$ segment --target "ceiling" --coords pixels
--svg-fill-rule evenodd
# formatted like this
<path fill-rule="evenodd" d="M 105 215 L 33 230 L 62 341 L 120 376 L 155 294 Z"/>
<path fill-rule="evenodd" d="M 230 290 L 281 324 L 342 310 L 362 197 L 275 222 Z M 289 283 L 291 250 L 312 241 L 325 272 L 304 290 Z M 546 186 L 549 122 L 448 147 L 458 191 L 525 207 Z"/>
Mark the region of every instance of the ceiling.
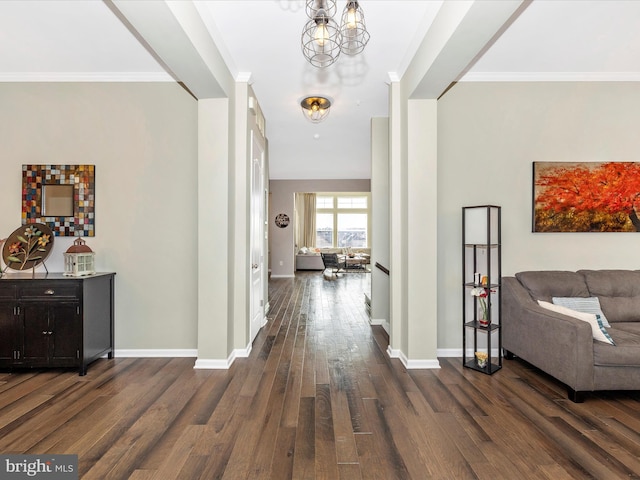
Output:
<path fill-rule="evenodd" d="M 337 63 L 326 69 L 314 68 L 303 59 L 300 46 L 300 34 L 307 19 L 303 0 L 211 0 L 193 2 L 234 78 L 249 78 L 266 118 L 269 143 L 271 178 L 284 179 L 322 178 L 370 178 L 370 118 L 388 115 L 388 85 L 391 73 L 402 76 L 442 5 L 440 0 L 360 0 L 371 39 L 363 53 L 354 57 L 342 56 Z M 536 0 L 522 7 L 520 12 L 466 72 L 450 80 L 469 81 L 622 81 L 640 81 L 640 1 Z M 99 0 L 2 0 L 0 4 L 0 81 L 173 81 L 172 77 L 121 21 L 110 5 Z M 299 104 L 300 98 L 314 94 L 329 96 L 334 104 L 328 118 L 320 124 L 312 124 L 303 118 Z M 346 2 L 338 0 L 339 13 Z"/>

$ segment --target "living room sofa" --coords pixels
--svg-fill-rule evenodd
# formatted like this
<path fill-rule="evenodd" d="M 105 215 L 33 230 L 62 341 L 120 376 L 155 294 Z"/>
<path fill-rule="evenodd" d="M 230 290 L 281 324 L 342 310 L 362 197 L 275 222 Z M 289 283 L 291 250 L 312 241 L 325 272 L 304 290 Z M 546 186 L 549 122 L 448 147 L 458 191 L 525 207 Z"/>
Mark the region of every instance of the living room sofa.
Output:
<path fill-rule="evenodd" d="M 575 272 L 569 271 L 525 271 L 510 277 L 503 277 L 501 302 L 502 344 L 507 359 L 517 356 L 564 383 L 568 389 L 569 398 L 575 402 L 583 402 L 585 392 L 604 390 L 640 390 L 640 270 L 580 270 Z M 554 301 L 558 302 L 570 299 L 590 304 L 590 309 L 599 307 L 600 311 L 576 314 L 572 307 L 567 311 L 558 306 L 549 307 Z"/>
<path fill-rule="evenodd" d="M 346 249 L 342 248 L 322 247 L 324 248 L 306 247 L 302 247 L 296 254 L 296 270 L 324 270 L 324 265 L 321 257 L 321 253 L 329 253 L 346 254 Z M 361 248 L 351 248 L 351 253 L 365 255 L 370 257 L 371 249 L 369 248 L 363 247 Z"/>

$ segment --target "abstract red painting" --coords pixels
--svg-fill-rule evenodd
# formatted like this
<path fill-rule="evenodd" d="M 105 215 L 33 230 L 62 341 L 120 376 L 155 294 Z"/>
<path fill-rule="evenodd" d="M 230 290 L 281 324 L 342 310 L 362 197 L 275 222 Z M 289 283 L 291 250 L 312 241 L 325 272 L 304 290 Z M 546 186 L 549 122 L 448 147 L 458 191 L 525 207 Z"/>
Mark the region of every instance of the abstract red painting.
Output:
<path fill-rule="evenodd" d="M 533 232 L 640 232 L 640 163 L 636 162 L 533 162 Z"/>

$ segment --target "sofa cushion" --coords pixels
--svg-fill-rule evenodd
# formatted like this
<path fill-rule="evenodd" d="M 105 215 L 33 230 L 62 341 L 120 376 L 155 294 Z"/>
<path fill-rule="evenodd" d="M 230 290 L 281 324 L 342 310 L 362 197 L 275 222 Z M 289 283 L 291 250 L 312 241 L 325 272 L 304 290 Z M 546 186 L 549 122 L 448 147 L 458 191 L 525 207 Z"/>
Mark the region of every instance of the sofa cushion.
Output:
<path fill-rule="evenodd" d="M 600 316 L 600 318 L 603 324 L 607 328 L 611 326 L 603 312 L 602 312 L 598 297 L 554 297 L 552 299 L 553 304 L 559 305 L 581 312 L 588 313 L 592 313 Z"/>
<path fill-rule="evenodd" d="M 615 347 L 599 342 L 594 342 L 594 364 L 601 366 L 640 366 L 640 322 L 618 322 L 612 324 L 611 328 L 607 329 L 610 335 L 616 343 Z"/>
<path fill-rule="evenodd" d="M 521 284 L 526 288 L 533 299 L 551 302 L 553 296 L 562 297 L 591 297 L 583 276 L 575 272 L 565 271 L 526 271 L 514 274 Z"/>
<path fill-rule="evenodd" d="M 610 323 L 619 322 L 629 322 L 640 321 L 640 271 L 624 270 L 580 270 L 576 272 L 582 275 L 591 295 L 598 297 L 602 309 Z"/>
<path fill-rule="evenodd" d="M 538 300 L 538 304 L 544 308 L 565 315 L 567 315 L 590 324 L 592 331 L 593 339 L 613 345 L 616 345 L 603 325 L 598 315 L 590 313 L 585 313 L 576 311 L 569 308 L 540 300 Z"/>

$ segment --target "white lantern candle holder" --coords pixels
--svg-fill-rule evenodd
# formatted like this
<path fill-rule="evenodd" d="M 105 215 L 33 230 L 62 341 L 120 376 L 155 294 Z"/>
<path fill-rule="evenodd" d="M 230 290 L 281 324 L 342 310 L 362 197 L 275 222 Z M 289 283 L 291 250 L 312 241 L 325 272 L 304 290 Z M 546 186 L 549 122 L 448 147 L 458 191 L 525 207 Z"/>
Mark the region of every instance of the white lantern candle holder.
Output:
<path fill-rule="evenodd" d="M 77 238 L 74 243 L 64 254 L 64 276 L 81 277 L 95 274 L 95 254 L 86 244 L 82 238 Z"/>

